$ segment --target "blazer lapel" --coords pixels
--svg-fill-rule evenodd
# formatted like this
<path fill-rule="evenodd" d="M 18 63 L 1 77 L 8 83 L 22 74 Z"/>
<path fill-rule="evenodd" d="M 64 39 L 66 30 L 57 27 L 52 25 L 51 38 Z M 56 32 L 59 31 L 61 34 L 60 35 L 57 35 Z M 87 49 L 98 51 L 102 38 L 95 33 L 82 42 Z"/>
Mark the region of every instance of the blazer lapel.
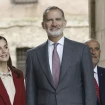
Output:
<path fill-rule="evenodd" d="M 1 79 L 0 80 L 0 94 L 5 104 L 6 105 L 11 105 L 9 97 L 5 88 Z"/>
<path fill-rule="evenodd" d="M 20 96 L 20 84 L 21 86 L 20 82 L 21 83 L 19 78 L 18 80 L 17 74 L 12 70 L 11 69 L 12 72 L 13 80 L 15 88 L 15 93 L 14 100 L 14 104 L 16 104 L 18 100 L 18 99 Z"/>
<path fill-rule="evenodd" d="M 46 77 L 51 85 L 54 87 L 54 84 L 51 72 L 49 64 L 48 51 L 48 42 L 46 42 L 40 49 L 39 51 L 38 49 L 37 56 L 38 58 L 43 71 L 46 76 Z"/>
<path fill-rule="evenodd" d="M 61 68 L 60 77 L 59 83 L 60 83 L 67 70 L 68 66 L 72 65 L 72 57 L 76 56 L 74 54 L 73 42 L 71 40 L 71 42 L 67 39 L 65 37 L 64 46 L 62 58 Z"/>

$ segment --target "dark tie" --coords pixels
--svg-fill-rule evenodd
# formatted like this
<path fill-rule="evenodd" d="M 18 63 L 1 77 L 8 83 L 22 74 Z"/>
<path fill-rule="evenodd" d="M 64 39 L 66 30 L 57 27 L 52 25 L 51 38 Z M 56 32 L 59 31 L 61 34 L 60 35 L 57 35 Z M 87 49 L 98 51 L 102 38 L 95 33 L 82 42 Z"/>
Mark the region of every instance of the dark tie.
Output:
<path fill-rule="evenodd" d="M 60 59 L 57 51 L 57 47 L 58 43 L 54 43 L 54 49 L 52 55 L 52 74 L 55 85 L 56 89 L 57 88 L 59 80 L 60 68 Z"/>
<path fill-rule="evenodd" d="M 95 78 L 94 78 L 96 90 L 97 97 L 99 102 L 100 102 L 100 94 L 99 87 Z"/>

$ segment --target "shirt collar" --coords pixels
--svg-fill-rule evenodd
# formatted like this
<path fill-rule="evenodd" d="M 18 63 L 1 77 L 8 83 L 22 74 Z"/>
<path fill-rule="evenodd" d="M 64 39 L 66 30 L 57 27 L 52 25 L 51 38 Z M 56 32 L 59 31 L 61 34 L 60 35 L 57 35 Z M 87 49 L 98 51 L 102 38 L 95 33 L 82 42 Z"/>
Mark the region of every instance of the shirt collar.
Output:
<path fill-rule="evenodd" d="M 63 46 L 64 44 L 64 36 L 56 43 L 58 43 Z M 48 46 L 50 46 L 54 44 L 55 43 L 50 40 L 48 40 Z"/>
<path fill-rule="evenodd" d="M 10 70 L 6 73 L 0 72 L 0 77 L 11 76 L 12 76 L 12 72 L 11 72 L 10 68 L 7 69 Z"/>
<path fill-rule="evenodd" d="M 94 73 L 98 74 L 97 73 L 97 64 L 94 69 Z"/>

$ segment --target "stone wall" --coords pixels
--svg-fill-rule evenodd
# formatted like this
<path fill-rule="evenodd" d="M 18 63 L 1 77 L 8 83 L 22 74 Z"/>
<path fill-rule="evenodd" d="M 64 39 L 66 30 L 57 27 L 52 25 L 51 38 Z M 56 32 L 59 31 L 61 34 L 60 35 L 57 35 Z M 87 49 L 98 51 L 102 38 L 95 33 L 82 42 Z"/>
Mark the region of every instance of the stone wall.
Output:
<path fill-rule="evenodd" d="M 31 19 L 34 18 L 38 18 L 38 19 L 42 17 L 43 11 L 48 7 L 53 5 L 58 6 L 64 10 L 65 14 L 70 15 L 78 15 L 76 16 L 84 15 L 88 16 L 88 0 L 38 0 L 38 2 L 37 3 L 29 4 L 13 4 L 12 1 L 14 0 L 0 0 L 0 19 L 5 19 L 5 18 L 18 20 L 19 19 L 29 19 L 29 21 L 31 17 Z"/>
<path fill-rule="evenodd" d="M 27 20 L 29 21 L 21 20 L 23 21 L 8 21 L 0 22 L 2 23 L 0 27 L 0 35 L 5 36 L 8 41 L 10 48 L 11 55 L 13 62 L 14 65 L 16 65 L 16 48 L 28 47 L 33 48 L 31 47 L 35 47 L 47 40 L 47 36 L 45 30 L 42 29 L 41 25 L 41 21 L 37 21 L 33 20 L 31 21 Z M 87 20 L 83 21 L 79 20 L 74 21 L 73 23 L 72 19 L 70 22 L 69 20 L 66 28 L 65 26 L 64 34 L 67 38 L 77 41 L 82 42 L 88 38 L 89 37 L 88 34 L 89 34 L 88 29 L 88 24 Z"/>
<path fill-rule="evenodd" d="M 10 1 L 12 0 L 3 0 L 1 1 L 0 2 L 0 35 L 5 36 L 8 41 L 11 55 L 13 63 L 13 65 L 17 66 L 16 48 L 18 48 L 31 47 L 29 48 L 35 47 L 47 40 L 47 36 L 45 31 L 42 29 L 41 24 L 43 11 L 49 6 L 54 5 L 58 6 L 64 10 L 66 19 L 67 19 L 67 26 L 65 27 L 64 34 L 67 38 L 77 41 L 82 42 L 88 38 L 89 36 L 88 16 L 88 0 L 48 0 L 38 0 L 38 2 L 34 4 L 29 4 L 25 5 L 19 4 L 21 5 L 14 4 Z"/>
<path fill-rule="evenodd" d="M 91 23 L 95 24 L 91 26 L 93 27 L 89 27 L 94 30 L 91 30 L 91 35 L 92 37 L 97 39 L 99 41 L 101 48 L 101 55 L 99 65 L 103 67 L 105 67 L 105 45 L 104 47 L 105 43 L 105 0 L 90 0 L 89 5 L 93 6 L 91 8 L 95 10 L 93 11 L 94 10 L 89 11 L 91 12 L 89 13 L 94 15 L 90 15 L 90 20 L 91 18 L 90 23 L 93 24 Z M 94 12 L 96 13 L 93 13 Z"/>

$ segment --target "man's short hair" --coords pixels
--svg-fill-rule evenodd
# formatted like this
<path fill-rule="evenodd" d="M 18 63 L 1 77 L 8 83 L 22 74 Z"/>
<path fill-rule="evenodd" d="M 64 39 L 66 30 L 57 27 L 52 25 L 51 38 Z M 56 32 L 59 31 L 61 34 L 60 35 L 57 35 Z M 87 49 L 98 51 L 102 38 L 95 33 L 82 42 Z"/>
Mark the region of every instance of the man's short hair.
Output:
<path fill-rule="evenodd" d="M 49 7 L 44 11 L 43 16 L 43 22 L 45 20 L 47 12 L 51 10 L 57 10 L 61 11 L 63 19 L 64 18 L 65 20 L 65 18 L 63 10 L 56 6 L 51 6 Z"/>

